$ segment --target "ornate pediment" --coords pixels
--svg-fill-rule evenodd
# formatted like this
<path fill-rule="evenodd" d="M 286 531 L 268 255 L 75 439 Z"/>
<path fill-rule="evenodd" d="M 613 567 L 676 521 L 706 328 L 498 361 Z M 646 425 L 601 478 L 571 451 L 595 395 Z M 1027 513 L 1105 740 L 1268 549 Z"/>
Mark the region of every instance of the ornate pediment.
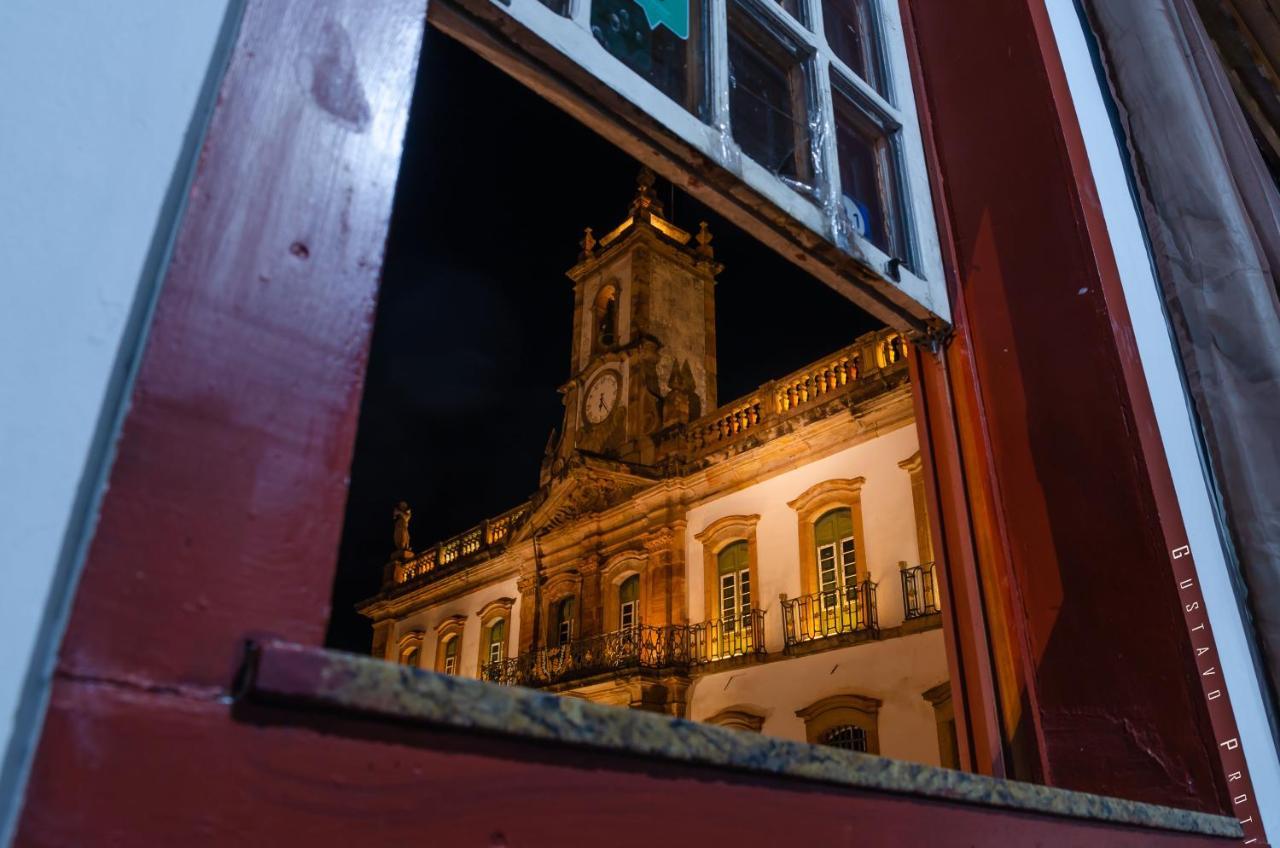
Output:
<path fill-rule="evenodd" d="M 624 464 L 577 454 L 570 459 L 563 471 L 548 484 L 545 497 L 518 533 L 521 538 L 557 529 L 589 516 L 603 512 L 625 502 L 641 491 L 653 485 L 655 481 L 639 474 Z"/>

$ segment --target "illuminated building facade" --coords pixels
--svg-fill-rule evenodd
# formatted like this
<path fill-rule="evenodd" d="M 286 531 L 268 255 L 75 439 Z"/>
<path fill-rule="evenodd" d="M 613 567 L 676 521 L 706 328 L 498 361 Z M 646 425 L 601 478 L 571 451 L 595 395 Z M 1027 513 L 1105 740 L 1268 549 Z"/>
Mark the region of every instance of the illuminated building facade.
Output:
<path fill-rule="evenodd" d="M 529 501 L 456 537 L 414 552 L 399 534 L 381 594 L 360 607 L 375 622 L 374 655 L 447 673 L 524 686 L 934 764 L 956 765 L 954 723 L 904 341 L 896 331 L 877 331 L 744 397 L 717 405 L 714 294 L 718 264 L 705 224 L 696 236 L 665 219 L 646 170 L 626 220 L 598 241 L 587 232 L 580 260 L 567 274 L 574 284 L 573 350 L 562 431 L 548 443 L 538 491 Z"/>

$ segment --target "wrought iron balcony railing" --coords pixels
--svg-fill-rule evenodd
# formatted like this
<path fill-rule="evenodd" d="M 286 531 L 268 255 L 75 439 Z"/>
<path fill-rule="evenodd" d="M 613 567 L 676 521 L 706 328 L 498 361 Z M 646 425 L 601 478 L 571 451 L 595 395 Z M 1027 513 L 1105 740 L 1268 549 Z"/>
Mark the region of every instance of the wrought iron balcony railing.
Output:
<path fill-rule="evenodd" d="M 739 657 L 761 656 L 766 653 L 764 638 L 764 611 L 753 609 L 737 617 L 700 622 L 689 627 L 690 663 L 696 665 L 706 664 Z"/>
<path fill-rule="evenodd" d="M 486 666 L 482 671 L 482 679 L 507 685 L 517 685 L 536 688 L 549 686 L 602 674 L 636 670 L 686 670 L 690 663 L 689 627 L 676 625 L 656 626 L 637 625 L 603 634 L 574 640 L 559 646 L 551 646 Z"/>
<path fill-rule="evenodd" d="M 785 644 L 788 648 L 813 641 L 836 636 L 861 633 L 877 637 L 879 632 L 876 607 L 876 583 L 868 579 L 857 584 L 782 601 Z"/>
<path fill-rule="evenodd" d="M 901 574 L 904 617 L 909 620 L 939 612 L 938 596 L 933 562 L 902 569 Z"/>

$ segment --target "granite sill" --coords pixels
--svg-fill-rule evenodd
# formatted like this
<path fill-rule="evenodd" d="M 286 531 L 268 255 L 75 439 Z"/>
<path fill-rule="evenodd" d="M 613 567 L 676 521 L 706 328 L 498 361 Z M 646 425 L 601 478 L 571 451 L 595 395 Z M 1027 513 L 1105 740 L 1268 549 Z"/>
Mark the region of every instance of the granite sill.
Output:
<path fill-rule="evenodd" d="M 238 701 L 292 706 L 584 747 L 685 763 L 966 804 L 1116 824 L 1231 838 L 1243 835 L 1239 823 L 1232 818 L 999 779 L 779 739 L 657 714 L 608 706 L 519 687 L 509 687 L 408 667 L 357 655 L 281 642 L 252 643 L 236 689 Z"/>

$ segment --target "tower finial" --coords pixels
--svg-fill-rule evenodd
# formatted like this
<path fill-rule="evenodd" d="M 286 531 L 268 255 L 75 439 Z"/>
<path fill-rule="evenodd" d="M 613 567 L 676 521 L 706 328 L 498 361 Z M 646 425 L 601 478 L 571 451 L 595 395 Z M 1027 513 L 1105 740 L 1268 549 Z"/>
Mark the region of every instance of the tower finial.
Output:
<path fill-rule="evenodd" d="M 582 251 L 579 257 L 580 261 L 590 258 L 594 255 L 594 250 L 597 244 L 597 240 L 593 237 L 593 229 L 587 226 L 584 230 L 584 236 L 580 244 Z"/>
<path fill-rule="evenodd" d="M 713 236 L 710 232 L 706 221 L 699 222 L 699 233 L 695 236 L 698 246 L 696 251 L 701 258 L 712 259 L 714 256 L 714 250 L 711 244 Z"/>
<path fill-rule="evenodd" d="M 654 172 L 647 166 L 642 166 L 637 178 L 637 193 L 631 207 L 631 213 L 639 218 L 643 213 L 664 214 L 664 207 L 653 189 L 656 178 Z"/>

